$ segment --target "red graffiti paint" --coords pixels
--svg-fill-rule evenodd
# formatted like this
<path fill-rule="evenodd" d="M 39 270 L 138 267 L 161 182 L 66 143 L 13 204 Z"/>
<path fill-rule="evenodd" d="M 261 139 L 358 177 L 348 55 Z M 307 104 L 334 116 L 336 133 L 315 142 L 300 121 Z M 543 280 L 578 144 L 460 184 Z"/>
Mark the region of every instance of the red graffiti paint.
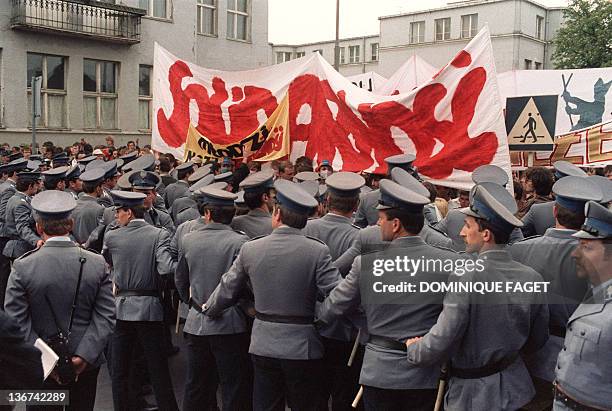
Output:
<path fill-rule="evenodd" d="M 410 108 L 398 102 L 390 101 L 377 104 L 366 103 L 352 109 L 346 101 L 344 91 L 333 92 L 329 82 L 309 73 L 295 78 L 289 85 L 289 128 L 291 140 L 307 142 L 306 155 L 312 158 L 332 160 L 340 154 L 346 171 L 358 171 L 367 169 L 378 163 L 377 172 L 385 172 L 384 158 L 401 152 L 392 135 L 392 128 L 400 129 L 410 138 L 416 149 L 416 165 L 422 173 L 431 178 L 445 179 L 456 169 L 470 172 L 481 165 L 491 163 L 498 148 L 498 139 L 494 132 L 486 132 L 473 137 L 468 134 L 468 128 L 474 118 L 476 104 L 488 78 L 483 67 L 476 67 L 464 74 L 451 98 L 451 120 L 437 120 L 434 114 L 437 107 L 449 91 L 443 84 L 434 83 L 421 88 L 416 94 Z M 276 98 L 267 90 L 253 86 L 235 87 L 231 88 L 231 101 L 224 82 L 220 77 L 212 80 L 212 94 L 201 84 L 192 84 L 181 90 L 182 78 L 190 77 L 191 73 L 185 63 L 178 61 L 170 68 L 169 79 L 175 108 L 168 119 L 161 109 L 157 114 L 159 134 L 170 147 L 179 147 L 185 140 L 189 123 L 188 105 L 194 99 L 200 110 L 197 129 L 200 133 L 219 144 L 235 143 L 259 127 L 257 112 L 262 109 L 269 117 L 277 106 Z M 283 130 L 274 130 L 273 136 L 262 148 L 265 155 L 279 148 Z M 450 67 L 459 68 L 471 64 L 471 56 L 465 50 L 453 60 Z M 228 134 L 222 115 L 221 104 L 227 104 L 231 126 Z M 298 124 L 299 114 L 308 105 L 311 115 L 307 124 Z M 437 145 L 443 145 L 435 154 Z"/>

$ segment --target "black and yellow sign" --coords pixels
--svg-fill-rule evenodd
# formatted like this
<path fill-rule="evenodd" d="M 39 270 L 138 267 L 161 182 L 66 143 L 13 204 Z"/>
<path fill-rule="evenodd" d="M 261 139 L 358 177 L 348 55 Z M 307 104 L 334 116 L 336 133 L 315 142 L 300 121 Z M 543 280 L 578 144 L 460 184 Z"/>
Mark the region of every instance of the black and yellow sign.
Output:
<path fill-rule="evenodd" d="M 507 98 L 506 103 L 506 112 L 505 121 L 509 147 L 510 151 L 548 151 L 553 150 L 558 97 L 556 94 L 550 96 L 531 96 Z"/>

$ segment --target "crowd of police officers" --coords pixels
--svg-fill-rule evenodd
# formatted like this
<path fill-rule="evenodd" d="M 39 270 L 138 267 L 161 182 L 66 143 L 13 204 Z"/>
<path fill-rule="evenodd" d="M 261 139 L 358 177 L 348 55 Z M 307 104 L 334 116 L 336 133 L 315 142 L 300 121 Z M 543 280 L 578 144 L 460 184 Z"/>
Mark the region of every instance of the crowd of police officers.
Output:
<path fill-rule="evenodd" d="M 93 410 L 100 366 L 108 364 L 115 410 L 143 409 L 143 386 L 151 385 L 158 410 L 178 410 L 167 359 L 173 351 L 169 326 L 174 320 L 172 296 L 176 294 L 187 311 L 183 329 L 187 359 L 182 405 L 183 410 L 312 410 L 361 408 L 368 410 L 612 410 L 612 180 L 589 177 L 581 169 L 566 162 L 555 163 L 554 200 L 541 206 L 537 221 L 546 225 L 541 235 L 524 238 L 516 201 L 507 189 L 508 174 L 493 165 L 475 169 L 468 207 L 451 210 L 435 227 L 424 216 L 435 206 L 413 163 L 414 156 L 406 154 L 386 158 L 388 173 L 376 189 L 367 188 L 362 175 L 346 172 L 299 172 L 291 181 L 270 171 L 247 172 L 185 162 L 161 176 L 156 170 L 159 163 L 154 156 L 132 154 L 108 162 L 91 156 L 71 163 L 64 157 L 55 158 L 53 168 L 40 172 L 37 160 L 18 158 L 0 166 L 0 277 L 1 319 L 0 389 L 69 389 L 71 410 Z M 378 302 L 367 292 L 372 275 L 370 254 L 390 252 L 414 259 L 479 260 L 485 269 L 459 275 L 436 268 L 421 275 L 421 279 L 468 282 L 509 281 L 521 283 L 550 282 L 547 296 L 526 293 L 497 295 L 494 302 L 479 293 L 463 292 L 392 296 Z M 66 336 L 70 378 L 56 368 L 43 383 L 39 352 L 31 346 L 37 338 L 50 342 L 57 334 Z"/>

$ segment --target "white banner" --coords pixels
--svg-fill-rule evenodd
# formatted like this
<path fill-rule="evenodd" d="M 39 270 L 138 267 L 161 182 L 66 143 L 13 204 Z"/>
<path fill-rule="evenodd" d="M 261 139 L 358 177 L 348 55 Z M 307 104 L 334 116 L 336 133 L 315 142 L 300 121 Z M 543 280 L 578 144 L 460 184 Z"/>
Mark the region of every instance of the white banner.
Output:
<path fill-rule="evenodd" d="M 431 80 L 432 78 L 439 70 L 432 66 L 423 59 L 417 55 L 413 55 L 389 78 L 385 84 L 378 89 L 378 94 L 385 95 L 392 95 L 402 93 L 407 93 L 424 84 Z"/>
<path fill-rule="evenodd" d="M 375 72 L 369 72 L 346 77 L 355 85 L 360 88 L 367 90 L 374 93 L 379 94 L 379 90 L 385 85 L 388 80 L 384 77 Z"/>

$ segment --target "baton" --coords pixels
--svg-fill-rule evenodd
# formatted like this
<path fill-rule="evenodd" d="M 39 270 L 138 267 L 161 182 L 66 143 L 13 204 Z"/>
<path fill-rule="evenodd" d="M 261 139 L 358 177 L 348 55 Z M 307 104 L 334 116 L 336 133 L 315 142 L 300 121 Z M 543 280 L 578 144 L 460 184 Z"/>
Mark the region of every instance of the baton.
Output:
<path fill-rule="evenodd" d="M 348 361 L 347 364 L 348 367 L 351 367 L 354 361 L 359 344 L 359 341 L 361 333 L 361 329 L 359 329 L 358 332 L 356 339 L 353 345 L 351 353 Z"/>
<path fill-rule="evenodd" d="M 363 386 L 360 386 L 360 388 L 354 400 L 351 405 L 352 408 L 357 408 L 363 394 Z"/>
<path fill-rule="evenodd" d="M 442 407 L 446 386 L 447 381 L 449 376 L 448 368 L 448 364 L 446 363 L 441 366 L 441 371 L 438 389 L 436 400 L 434 408 L 434 411 L 440 411 Z"/>

